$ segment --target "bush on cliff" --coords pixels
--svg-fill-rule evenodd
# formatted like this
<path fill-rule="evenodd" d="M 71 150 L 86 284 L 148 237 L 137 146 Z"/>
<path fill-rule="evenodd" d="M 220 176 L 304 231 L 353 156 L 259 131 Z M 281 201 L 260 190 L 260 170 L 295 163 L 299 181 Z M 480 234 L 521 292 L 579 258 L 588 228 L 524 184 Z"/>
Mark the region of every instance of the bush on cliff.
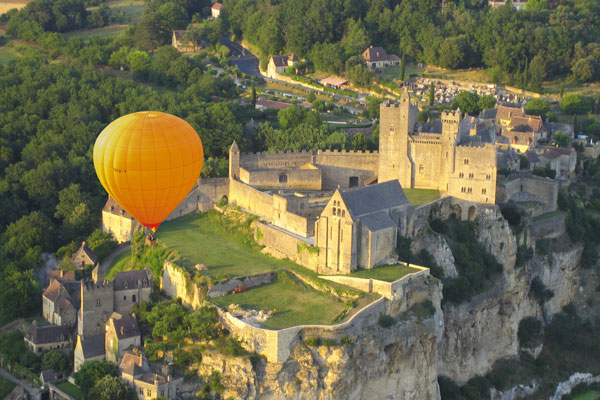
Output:
<path fill-rule="evenodd" d="M 518 331 L 518 336 L 520 345 L 524 347 L 533 347 L 538 345 L 541 339 L 542 331 L 542 325 L 541 321 L 533 317 L 526 317 L 520 321 Z"/>

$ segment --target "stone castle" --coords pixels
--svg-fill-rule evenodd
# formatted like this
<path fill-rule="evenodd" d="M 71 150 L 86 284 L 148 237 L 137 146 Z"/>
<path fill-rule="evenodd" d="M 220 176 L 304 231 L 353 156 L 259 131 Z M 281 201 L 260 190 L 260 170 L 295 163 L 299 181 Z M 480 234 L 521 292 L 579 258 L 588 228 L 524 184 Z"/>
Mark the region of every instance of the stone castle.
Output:
<path fill-rule="evenodd" d="M 417 123 L 418 107 L 406 90 L 398 101 L 386 101 L 380 105 L 379 151 L 347 151 L 327 150 L 242 154 L 235 141 L 229 149 L 229 178 L 201 179 L 185 200 L 167 219 L 175 218 L 195 210 L 205 211 L 224 198 L 248 212 L 261 217 L 262 221 L 257 224 L 257 240 L 276 256 L 287 257 L 306 267 L 321 273 L 346 274 L 359 268 L 366 269 L 393 262 L 398 234 L 406 235 L 414 229 L 414 210 L 403 189 L 421 188 L 439 190 L 441 197 L 451 197 L 459 218 L 473 220 L 481 209 L 496 204 L 497 164 L 506 167 L 506 162 L 515 151 L 497 146 L 498 122 L 493 118 L 462 118 L 460 110 L 442 112 L 441 121 Z M 119 241 L 130 239 L 133 228 L 132 219 L 110 199 L 102 212 L 104 229 L 115 233 Z M 527 185 L 521 185 L 520 192 L 527 192 Z"/>

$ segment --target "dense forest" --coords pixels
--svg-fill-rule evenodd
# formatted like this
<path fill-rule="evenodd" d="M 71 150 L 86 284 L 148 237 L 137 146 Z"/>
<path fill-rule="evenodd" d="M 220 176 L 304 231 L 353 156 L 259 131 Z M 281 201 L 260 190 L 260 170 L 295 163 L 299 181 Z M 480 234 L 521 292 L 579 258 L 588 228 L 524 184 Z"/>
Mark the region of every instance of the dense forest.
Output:
<path fill-rule="evenodd" d="M 261 60 L 264 64 L 268 55 L 286 52 L 309 58 L 318 69 L 336 73 L 351 69 L 360 61 L 358 55 L 370 45 L 382 46 L 391 54 L 405 54 L 413 60 L 448 68 L 486 67 L 495 81 L 512 81 L 516 75 L 526 70 L 533 88 L 539 87 L 544 80 L 568 75 L 575 81 L 586 82 L 600 79 L 600 3 L 596 0 L 560 0 L 555 8 L 549 9 L 547 0 L 529 0 L 527 10 L 517 10 L 511 6 L 489 8 L 486 1 L 474 0 L 447 0 L 443 8 L 440 0 L 231 0 L 225 0 L 223 13 L 232 31 L 239 37 L 257 46 L 265 57 Z"/>

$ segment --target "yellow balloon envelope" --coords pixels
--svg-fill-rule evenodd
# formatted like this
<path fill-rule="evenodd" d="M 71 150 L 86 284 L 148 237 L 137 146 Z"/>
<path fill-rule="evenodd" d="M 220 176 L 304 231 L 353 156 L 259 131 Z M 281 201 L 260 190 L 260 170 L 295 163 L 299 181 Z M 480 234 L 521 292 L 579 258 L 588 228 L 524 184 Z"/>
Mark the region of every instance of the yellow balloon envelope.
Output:
<path fill-rule="evenodd" d="M 101 183 L 110 195 L 141 224 L 155 231 L 163 220 L 180 204 L 197 182 L 203 163 L 203 148 L 199 136 L 187 122 L 173 115 L 153 111 L 149 112 L 139 112 L 123 116 L 110 123 L 99 135 L 94 145 L 93 158 L 96 172 Z"/>

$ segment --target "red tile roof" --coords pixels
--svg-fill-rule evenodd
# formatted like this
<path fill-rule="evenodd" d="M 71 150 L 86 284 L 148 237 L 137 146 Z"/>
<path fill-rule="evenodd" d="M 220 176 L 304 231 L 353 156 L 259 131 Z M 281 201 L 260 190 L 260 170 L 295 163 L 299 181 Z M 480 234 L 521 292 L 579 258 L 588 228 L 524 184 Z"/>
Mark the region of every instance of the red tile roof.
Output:
<path fill-rule="evenodd" d="M 400 58 L 395 55 L 388 55 L 386 51 L 381 47 L 369 47 L 363 52 L 363 56 L 367 62 L 382 61 L 397 60 Z"/>
<path fill-rule="evenodd" d="M 217 2 L 218 3 L 214 3 L 211 7 L 211 9 L 216 10 L 221 10 L 223 5 L 221 3 Z"/>

